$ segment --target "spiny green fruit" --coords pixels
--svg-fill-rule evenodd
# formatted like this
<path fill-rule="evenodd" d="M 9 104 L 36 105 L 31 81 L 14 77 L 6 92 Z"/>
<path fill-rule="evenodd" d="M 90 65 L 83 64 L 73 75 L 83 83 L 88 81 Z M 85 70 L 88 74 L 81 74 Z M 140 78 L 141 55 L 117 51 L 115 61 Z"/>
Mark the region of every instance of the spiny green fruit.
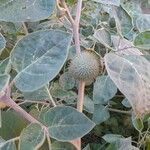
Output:
<path fill-rule="evenodd" d="M 100 57 L 93 51 L 88 51 L 90 50 L 81 52 L 81 54 L 75 56 L 75 57 L 72 61 L 70 65 L 69 70 L 70 74 L 76 79 L 80 80 L 87 81 L 93 80 L 99 75 L 101 66 Z"/>

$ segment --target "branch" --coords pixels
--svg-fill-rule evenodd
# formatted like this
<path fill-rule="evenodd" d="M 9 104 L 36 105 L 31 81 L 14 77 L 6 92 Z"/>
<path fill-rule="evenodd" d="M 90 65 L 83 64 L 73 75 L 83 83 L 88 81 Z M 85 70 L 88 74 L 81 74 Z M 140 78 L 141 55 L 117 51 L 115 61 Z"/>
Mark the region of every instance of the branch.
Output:
<path fill-rule="evenodd" d="M 44 125 L 28 113 L 18 105 L 13 101 L 15 100 L 12 100 L 12 99 L 5 96 L 5 98 L 4 96 L 5 100 L 2 99 L 5 104 L 13 109 L 17 112 L 22 116 L 28 120 L 28 121 L 32 123 L 36 123 L 42 125 L 42 126 Z"/>
<path fill-rule="evenodd" d="M 119 110 L 119 109 L 108 108 L 108 110 L 113 112 L 125 114 L 131 115 L 132 111 L 128 110 L 130 111 Z"/>
<path fill-rule="evenodd" d="M 41 101 L 27 100 L 17 99 L 17 101 L 19 101 L 18 105 L 21 105 L 27 103 L 31 103 L 42 104 L 48 106 L 50 105 L 50 103 L 45 101 Z"/>
<path fill-rule="evenodd" d="M 76 11 L 76 14 L 75 23 L 72 23 L 73 31 L 74 38 L 76 50 L 76 54 L 79 55 L 81 53 L 80 44 L 80 38 L 79 27 L 81 14 L 82 4 L 82 0 L 78 0 Z M 85 87 L 85 83 L 84 81 L 80 81 L 79 85 L 78 94 L 77 109 L 80 113 L 81 112 L 83 111 L 84 95 Z M 71 142 L 76 146 L 77 150 L 81 150 L 81 138 L 78 139 Z"/>
<path fill-rule="evenodd" d="M 22 22 L 23 28 L 26 35 L 30 34 L 29 33 L 25 22 Z"/>
<path fill-rule="evenodd" d="M 82 0 L 78 0 L 76 11 L 76 13 L 75 24 L 73 25 L 74 37 L 76 49 L 76 53 L 79 54 L 81 53 L 80 44 L 80 35 L 79 30 L 80 20 L 81 14 L 82 4 Z"/>
<path fill-rule="evenodd" d="M 76 11 L 76 16 L 75 21 L 73 18 L 65 1 L 66 0 L 61 0 L 61 3 L 62 5 L 65 9 L 67 13 L 68 18 L 70 21 L 72 25 L 74 38 L 76 50 L 76 53 L 79 54 L 81 53 L 80 46 L 80 40 L 79 27 L 81 14 L 82 4 L 82 0 L 78 0 Z"/>
<path fill-rule="evenodd" d="M 76 16 L 75 21 L 77 24 L 79 26 L 81 14 L 82 6 L 82 0 L 78 0 L 76 11 Z"/>
<path fill-rule="evenodd" d="M 79 85 L 78 94 L 78 98 L 77 109 L 80 113 L 81 112 L 83 111 L 84 97 L 85 83 L 84 81 L 80 81 Z"/>
<path fill-rule="evenodd" d="M 73 26 L 75 24 L 75 22 L 72 16 L 66 3 L 65 0 L 61 0 L 61 3 L 65 10 L 68 16 L 68 18 Z"/>
<path fill-rule="evenodd" d="M 0 101 L 4 103 L 8 106 L 13 109 L 20 114 L 20 115 L 26 119 L 31 123 L 36 123 L 40 125 L 41 125 L 41 126 L 44 130 L 47 136 L 48 134 L 49 136 L 48 129 L 48 128 L 35 118 L 28 113 L 23 109 L 16 103 L 15 102 L 14 100 L 10 98 L 10 94 L 11 90 L 9 86 L 8 86 L 3 95 L 0 95 Z"/>

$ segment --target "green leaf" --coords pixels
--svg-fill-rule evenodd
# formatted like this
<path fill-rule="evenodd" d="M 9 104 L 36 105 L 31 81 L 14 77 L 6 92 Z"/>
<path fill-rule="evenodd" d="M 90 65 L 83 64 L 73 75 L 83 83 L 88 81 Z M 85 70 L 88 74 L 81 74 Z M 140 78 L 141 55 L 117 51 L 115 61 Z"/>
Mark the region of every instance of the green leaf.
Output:
<path fill-rule="evenodd" d="M 11 22 L 7 22 L 1 21 L 0 24 L 1 28 L 6 35 L 6 33 L 9 34 L 16 34 L 17 31 L 20 27 L 21 29 L 22 23 L 15 23 L 15 24 Z"/>
<path fill-rule="evenodd" d="M 74 103 L 74 102 L 77 98 L 77 94 L 73 91 L 69 91 L 65 90 L 62 88 L 61 87 L 58 83 L 56 83 L 52 86 L 54 87 L 51 87 L 51 91 L 50 92 L 53 96 L 55 98 L 60 98 L 58 99 L 63 100 L 68 103 Z"/>
<path fill-rule="evenodd" d="M 40 114 L 41 122 L 43 122 L 48 128 L 50 137 L 60 141 L 68 141 L 83 137 L 86 134 L 91 131 L 95 124 L 82 113 L 79 112 L 75 109 L 71 107 L 67 106 L 62 107 L 60 106 L 61 107 L 56 107 L 52 108 L 47 111 L 44 112 Z"/>
<path fill-rule="evenodd" d="M 0 144 L 6 141 L 0 136 Z"/>
<path fill-rule="evenodd" d="M 121 136 L 123 135 L 113 134 L 107 134 L 102 137 L 105 141 L 109 143 L 113 143 L 125 137 Z"/>
<path fill-rule="evenodd" d="M 150 1 L 148 0 L 142 0 L 141 4 L 140 2 L 142 13 L 145 14 L 149 15 L 150 13 Z"/>
<path fill-rule="evenodd" d="M 67 0 L 67 2 L 69 5 L 73 5 L 76 1 L 77 0 Z"/>
<path fill-rule="evenodd" d="M 140 15 L 136 20 L 136 25 L 139 31 L 142 32 L 146 30 L 149 30 L 150 28 L 150 15 Z"/>
<path fill-rule="evenodd" d="M 69 48 L 72 36 L 69 34 L 65 32 L 52 30 L 43 30 L 45 31 L 40 31 L 32 33 L 25 37 L 20 40 L 16 45 L 13 50 L 11 54 L 11 60 L 12 64 L 18 73 L 18 74 L 15 79 L 15 83 L 18 89 L 24 92 L 31 92 L 36 90 L 42 87 L 50 81 L 58 74 L 61 69 L 67 58 L 68 52 L 68 48 Z"/>
<path fill-rule="evenodd" d="M 96 38 L 99 42 L 105 46 L 110 49 L 113 49 L 111 47 L 112 43 L 111 42 L 111 38 L 110 34 L 106 29 L 102 28 L 103 29 L 96 30 L 94 34 L 94 38 Z"/>
<path fill-rule="evenodd" d="M 150 31 L 144 31 L 146 32 L 139 33 L 135 38 L 134 43 L 136 47 L 146 50 L 150 50 Z"/>
<path fill-rule="evenodd" d="M 20 138 L 19 149 L 22 150 L 30 150 L 37 149 L 44 143 L 45 139 L 45 135 L 44 131 L 40 125 L 38 124 L 31 124 L 25 128 L 21 133 Z"/>
<path fill-rule="evenodd" d="M 2 110 L 0 110 L 0 129 L 2 126 L 2 113 L 1 115 Z M 0 137 L 0 144 L 1 142 L 2 141 L 3 141 L 2 137 Z"/>
<path fill-rule="evenodd" d="M 41 0 L 40 1 L 36 0 L 29 0 L 31 1 L 25 0 L 21 1 L 19 0 L 12 1 L 8 0 L 1 0 L 0 3 L 0 19 L 1 21 L 12 22 L 21 22 L 32 21 L 36 21 L 48 18 L 52 13 L 55 7 L 56 0 Z"/>
<path fill-rule="evenodd" d="M 133 27 L 132 20 L 131 16 L 127 13 L 128 12 L 121 7 L 116 7 L 113 9 L 114 17 L 116 22 L 116 26 L 119 34 L 124 35 L 125 35 L 131 31 Z"/>
<path fill-rule="evenodd" d="M 132 42 L 131 43 L 128 39 L 127 41 L 126 39 L 119 36 L 114 35 L 112 36 L 111 37 L 112 41 L 116 51 L 116 53 L 122 55 L 122 54 L 127 55 L 144 55 L 136 48 L 135 47 Z"/>
<path fill-rule="evenodd" d="M 45 100 L 49 100 L 49 94 L 48 87 L 46 86 L 43 87 L 35 91 L 31 92 L 27 92 L 23 93 L 25 101 L 26 100 L 32 100 L 36 101 Z"/>
<path fill-rule="evenodd" d="M 92 119 L 96 124 L 100 124 L 105 121 L 109 119 L 110 117 L 109 111 L 108 110 L 106 106 L 100 105 L 95 105 L 94 108 L 93 118 Z"/>
<path fill-rule="evenodd" d="M 140 9 L 141 0 L 131 0 L 128 2 L 127 0 L 126 2 L 123 0 L 122 2 L 121 0 L 121 5 L 131 16 L 134 20 L 135 21 L 139 16 L 139 14 L 142 14 L 141 7 Z"/>
<path fill-rule="evenodd" d="M 135 129 L 139 131 L 142 131 L 144 127 L 142 119 L 136 117 L 134 113 L 132 113 L 132 123 Z"/>
<path fill-rule="evenodd" d="M 110 143 L 106 149 L 107 150 L 118 150 L 116 143 L 111 143 L 111 145 Z"/>
<path fill-rule="evenodd" d="M 51 150 L 76 150 L 76 148 L 70 143 L 65 142 L 61 142 L 55 141 L 57 142 L 52 143 L 51 148 Z"/>
<path fill-rule="evenodd" d="M 117 88 L 113 81 L 111 80 L 109 76 L 100 76 L 96 78 L 96 82 L 94 83 L 93 98 L 95 104 L 107 104 L 110 99 L 114 97 L 117 92 Z"/>
<path fill-rule="evenodd" d="M 104 4 L 105 4 L 108 5 L 106 4 L 118 6 L 120 5 L 120 0 L 94 0 L 92 1 L 98 2 Z"/>
<path fill-rule="evenodd" d="M 94 111 L 94 103 L 92 99 L 91 99 L 86 95 L 85 94 L 84 101 L 84 107 L 85 111 L 90 112 L 88 113 L 93 113 Z"/>
<path fill-rule="evenodd" d="M 64 90 L 68 90 L 72 89 L 75 85 L 75 79 L 71 76 L 69 72 L 66 72 L 62 74 L 59 79 L 59 83 Z"/>
<path fill-rule="evenodd" d="M 15 141 L 11 140 L 8 141 L 0 143 L 0 150 L 17 150 L 15 143 Z"/>
<path fill-rule="evenodd" d="M 89 143 L 83 150 L 91 150 Z"/>
<path fill-rule="evenodd" d="M 147 59 L 142 56 L 134 55 L 126 55 L 120 56 L 112 53 L 108 53 L 110 54 L 105 55 L 105 64 L 108 74 L 110 77 L 114 82 L 118 88 L 125 96 L 129 101 L 133 109 L 138 117 L 140 117 L 150 112 L 149 107 L 150 103 L 149 98 L 150 100 L 150 89 L 149 91 L 150 83 L 150 63 Z"/>
<path fill-rule="evenodd" d="M 131 137 L 127 137 L 129 138 L 122 138 L 118 141 L 117 142 L 117 146 L 119 150 L 139 150 L 139 148 L 132 146 L 132 141 Z"/>
<path fill-rule="evenodd" d="M 0 33 L 0 55 L 1 53 L 2 52 L 6 45 L 6 41 L 3 35 Z"/>
<path fill-rule="evenodd" d="M 7 111 L 3 111 L 1 112 L 2 116 L 2 127 L 0 129 L 0 133 L 1 137 L 5 139 L 6 140 L 8 140 L 12 138 L 17 137 L 21 134 L 20 133 L 25 126 L 27 125 L 27 121 L 17 113 L 14 111 L 11 110 Z"/>
<path fill-rule="evenodd" d="M 129 102 L 125 97 L 121 103 L 126 107 L 129 108 L 131 108 L 131 106 Z"/>
<path fill-rule="evenodd" d="M 5 90 L 5 89 L 7 86 L 9 82 L 10 78 L 11 77 L 7 74 L 2 74 L 4 75 L 0 75 L 0 92 L 4 90 Z"/>
<path fill-rule="evenodd" d="M 9 73 L 11 66 L 9 59 L 10 58 L 7 58 L 1 61 L 0 62 L 0 74 L 2 74 Z"/>

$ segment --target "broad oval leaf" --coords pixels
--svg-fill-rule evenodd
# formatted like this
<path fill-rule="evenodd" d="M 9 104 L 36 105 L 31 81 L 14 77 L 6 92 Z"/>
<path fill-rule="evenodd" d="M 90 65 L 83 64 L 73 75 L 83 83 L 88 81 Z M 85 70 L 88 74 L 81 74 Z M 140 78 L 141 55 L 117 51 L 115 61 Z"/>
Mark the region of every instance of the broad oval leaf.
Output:
<path fill-rule="evenodd" d="M 11 65 L 9 59 L 9 57 L 1 61 L 0 62 L 0 74 L 10 73 L 9 72 L 11 68 Z"/>
<path fill-rule="evenodd" d="M 1 53 L 2 52 L 6 45 L 6 41 L 2 34 L 0 32 L 0 55 Z"/>
<path fill-rule="evenodd" d="M 109 119 L 110 117 L 110 115 L 107 107 L 102 105 L 95 105 L 94 107 L 94 111 L 92 120 L 97 124 L 100 124 L 105 121 Z"/>
<path fill-rule="evenodd" d="M 94 111 L 94 102 L 91 98 L 86 95 L 85 94 L 84 101 L 84 110 L 88 112 L 89 113 L 93 113 Z"/>
<path fill-rule="evenodd" d="M 132 18 L 131 17 L 126 10 L 121 7 L 114 7 L 113 12 L 113 13 L 116 23 L 117 30 L 120 35 L 125 35 L 127 34 L 132 30 L 133 26 Z"/>
<path fill-rule="evenodd" d="M 8 84 L 10 79 L 10 75 L 6 74 L 2 74 L 4 75 L 0 75 L 0 92 L 4 90 L 6 89 L 4 88 L 6 88 Z"/>
<path fill-rule="evenodd" d="M 0 150 L 17 150 L 15 143 L 15 141 L 11 140 L 8 141 L 0 143 Z"/>
<path fill-rule="evenodd" d="M 75 146 L 74 146 L 70 143 L 65 142 L 61 142 L 55 141 L 57 142 L 52 143 L 51 148 L 51 150 L 76 150 Z"/>
<path fill-rule="evenodd" d="M 23 129 L 24 128 L 25 128 L 28 122 L 21 116 L 16 112 L 12 110 L 8 110 L 10 111 L 3 111 L 1 112 L 2 118 L 2 127 L 0 129 L 0 135 L 6 140 L 8 140 L 15 137 L 18 137 Z"/>
<path fill-rule="evenodd" d="M 139 33 L 135 38 L 134 43 L 136 47 L 146 50 L 150 50 L 150 31 L 144 31 L 146 32 Z"/>
<path fill-rule="evenodd" d="M 84 114 L 79 112 L 75 109 L 71 107 L 67 106 L 62 107 L 60 106 L 61 107 L 56 107 L 52 108 L 47 111 L 44 112 L 40 114 L 41 122 L 43 122 L 48 128 L 50 137 L 60 141 L 68 141 L 83 137 L 86 134 L 92 130 L 95 125 L 91 120 L 87 118 Z"/>
<path fill-rule="evenodd" d="M 117 92 L 117 88 L 113 81 L 111 80 L 109 76 L 100 76 L 96 78 L 96 82 L 94 83 L 93 98 L 95 104 L 107 104 L 109 100 L 113 98 Z"/>
<path fill-rule="evenodd" d="M 106 5 L 110 4 L 108 5 L 112 5 L 119 6 L 120 4 L 120 0 L 92 0 Z"/>
<path fill-rule="evenodd" d="M 136 25 L 139 31 L 142 32 L 146 30 L 149 30 L 150 28 L 150 15 L 140 15 L 136 20 Z"/>
<path fill-rule="evenodd" d="M 18 74 L 15 79 L 15 83 L 18 89 L 24 92 L 31 92 L 36 90 L 42 87 L 50 81 L 58 74 L 61 69 L 67 58 L 68 53 L 68 49 L 71 41 L 72 36 L 68 33 L 62 31 L 48 30 L 43 30 L 45 31 L 40 31 L 30 34 L 19 41 L 14 48 L 11 54 L 11 60 L 12 64 L 18 73 Z"/>
<path fill-rule="evenodd" d="M 111 36 L 112 41 L 116 51 L 118 51 L 115 53 L 122 55 L 122 54 L 127 55 L 143 55 L 141 51 L 134 47 L 134 45 L 132 43 L 124 38 L 121 38 L 123 37 L 112 35 L 114 36 Z"/>
<path fill-rule="evenodd" d="M 12 22 L 21 22 L 32 21 L 36 21 L 48 18 L 52 13 L 54 10 L 56 1 L 54 0 L 20 0 L 22 1 L 18 0 L 5 0 L 1 1 L 0 2 L 0 19 L 1 21 Z"/>
<path fill-rule="evenodd" d="M 24 92 L 23 95 L 25 100 L 30 100 L 33 101 L 31 100 L 36 101 L 45 100 L 49 100 L 49 93 L 50 95 L 48 87 L 46 86 L 43 87 L 35 91 L 31 92 Z"/>
<path fill-rule="evenodd" d="M 66 72 L 62 74 L 59 79 L 59 83 L 61 87 L 65 90 L 69 90 L 73 88 L 75 85 L 75 80 L 73 76 L 70 76 L 72 75 L 68 72 Z"/>
<path fill-rule="evenodd" d="M 115 134 L 107 134 L 102 137 L 105 141 L 109 143 L 113 143 L 119 140 L 125 138 L 121 135 Z"/>
<path fill-rule="evenodd" d="M 134 125 L 134 128 L 140 132 L 143 130 L 144 126 L 142 119 L 136 117 L 136 116 L 133 112 L 132 114 L 132 118 L 131 116 L 133 127 Z"/>
<path fill-rule="evenodd" d="M 67 103 L 69 104 L 69 103 L 73 104 L 71 103 L 75 103 L 73 102 L 77 99 L 77 95 L 76 92 L 69 90 L 70 91 L 64 90 L 56 81 L 56 84 L 55 82 L 51 88 L 51 91 L 50 92 L 53 97 L 59 99 L 63 100 Z"/>
<path fill-rule="evenodd" d="M 149 108 L 150 104 L 150 62 L 142 56 L 134 55 L 123 56 L 119 56 L 115 54 L 111 53 L 110 53 L 105 56 L 105 63 L 107 71 L 110 77 L 114 82 L 118 88 L 126 97 L 129 101 L 134 110 L 136 115 L 139 117 L 140 117 L 150 112 Z"/>
<path fill-rule="evenodd" d="M 124 98 L 122 102 L 121 102 L 125 107 L 130 108 L 131 108 L 131 106 L 128 100 L 126 99 L 128 98 Z"/>
<path fill-rule="evenodd" d="M 45 139 L 45 135 L 44 131 L 40 125 L 38 124 L 31 124 L 25 128 L 22 132 L 20 136 L 19 149 L 22 150 L 30 150 L 37 149 L 44 143 Z"/>
<path fill-rule="evenodd" d="M 142 14 L 142 12 L 140 6 L 141 0 L 131 0 L 130 2 L 126 2 L 123 0 L 122 2 L 121 0 L 121 5 L 131 16 L 134 20 L 138 17 L 138 14 Z"/>
<path fill-rule="evenodd" d="M 112 44 L 111 39 L 111 35 L 110 34 L 106 29 L 102 28 L 103 29 L 96 30 L 94 34 L 94 36 L 99 42 L 105 46 L 110 49 L 112 49 L 111 46 Z"/>
<path fill-rule="evenodd" d="M 119 140 L 117 146 L 118 144 L 118 149 L 121 150 L 139 150 L 139 148 L 135 147 L 132 145 L 132 141 L 131 137 L 127 137 L 129 138 L 122 138 Z"/>

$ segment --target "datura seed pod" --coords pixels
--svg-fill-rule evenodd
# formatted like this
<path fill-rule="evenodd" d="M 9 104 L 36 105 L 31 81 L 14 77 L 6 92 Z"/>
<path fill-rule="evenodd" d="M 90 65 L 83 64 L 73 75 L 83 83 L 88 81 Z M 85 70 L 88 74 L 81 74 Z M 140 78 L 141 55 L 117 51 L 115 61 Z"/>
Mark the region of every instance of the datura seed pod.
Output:
<path fill-rule="evenodd" d="M 81 54 L 75 56 L 70 65 L 69 70 L 70 74 L 76 79 L 78 80 L 89 81 L 93 80 L 99 75 L 101 68 L 101 64 L 100 57 L 95 52 L 90 50 L 86 50 L 86 51 L 81 52 Z"/>

